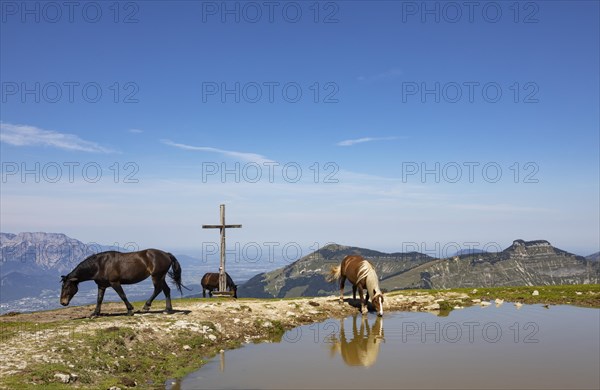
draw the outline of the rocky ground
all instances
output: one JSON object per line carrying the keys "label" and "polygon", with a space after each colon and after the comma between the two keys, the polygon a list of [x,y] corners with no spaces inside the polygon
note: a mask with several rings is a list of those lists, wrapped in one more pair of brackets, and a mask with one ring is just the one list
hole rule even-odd
{"label": "rocky ground", "polygon": [[[187,299],[174,300],[175,314],[163,314],[164,301],[157,301],[150,312],[126,316],[123,303],[109,303],[103,306],[103,316],[93,319],[86,318],[94,306],[72,307],[51,311],[0,316],[0,387],[9,388],[38,387],[42,385],[61,387],[125,388],[130,387],[161,387],[168,378],[181,377],[199,367],[222,349],[236,348],[246,343],[279,340],[285,330],[301,325],[322,321],[328,318],[344,317],[357,311],[357,302],[347,298],[342,305],[336,296],[290,299]],[[386,311],[406,310],[427,311],[442,315],[450,310],[476,304],[494,304],[495,294],[472,291],[406,291],[387,294],[384,307]],[[575,298],[588,294],[598,304],[597,286],[591,289],[573,292]],[[544,291],[535,295],[532,288],[523,294],[543,300]],[[142,302],[134,306],[141,310]]]}

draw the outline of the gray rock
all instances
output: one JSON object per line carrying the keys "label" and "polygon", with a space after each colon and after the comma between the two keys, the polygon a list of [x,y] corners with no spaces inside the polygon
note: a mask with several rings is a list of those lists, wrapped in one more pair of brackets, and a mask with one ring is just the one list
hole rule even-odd
{"label": "gray rock", "polygon": [[55,373],[54,376],[54,378],[63,383],[69,383],[71,379],[71,377],[69,374]]}

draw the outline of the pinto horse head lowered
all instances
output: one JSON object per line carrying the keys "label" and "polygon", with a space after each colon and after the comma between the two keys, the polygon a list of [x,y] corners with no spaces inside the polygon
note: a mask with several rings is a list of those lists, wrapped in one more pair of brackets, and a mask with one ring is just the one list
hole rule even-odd
{"label": "pinto horse head lowered", "polygon": [[[349,255],[344,258],[339,266],[332,267],[326,280],[330,281],[339,280],[340,290],[340,301],[343,302],[343,297],[345,280],[347,279],[353,284],[353,296],[356,300],[356,291],[358,288],[361,306],[360,312],[365,314],[366,303],[370,298],[373,305],[378,316],[383,316],[383,305],[384,299],[383,294],[379,287],[378,277],[372,264],[359,255]],[[366,299],[363,298],[363,290],[366,290]]]}

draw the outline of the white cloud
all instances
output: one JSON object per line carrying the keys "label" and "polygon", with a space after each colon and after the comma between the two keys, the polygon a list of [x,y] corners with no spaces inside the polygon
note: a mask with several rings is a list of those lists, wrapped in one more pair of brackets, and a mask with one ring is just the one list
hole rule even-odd
{"label": "white cloud", "polygon": [[139,133],[143,133],[143,130],[135,128],[133,128],[128,130],[130,133],[139,134]]}
{"label": "white cloud", "polygon": [[115,152],[94,142],[84,140],[76,135],[61,133],[54,131],[41,129],[33,126],[21,125],[16,125],[5,123],[0,123],[0,141],[15,146],[40,146],[53,147],[66,150],[75,151],[110,153]]}
{"label": "white cloud", "polygon": [[254,153],[242,152],[225,150],[211,147],[200,146],[196,146],[178,143],[165,139],[160,141],[166,145],[175,147],[181,149],[185,150],[206,152],[222,154],[223,155],[235,159],[249,162],[262,163],[268,163],[275,162],[262,155]]}
{"label": "white cloud", "polygon": [[341,141],[336,144],[338,146],[350,146],[361,143],[377,141],[394,140],[399,138],[397,137],[363,137],[365,138],[353,139],[345,140]]}

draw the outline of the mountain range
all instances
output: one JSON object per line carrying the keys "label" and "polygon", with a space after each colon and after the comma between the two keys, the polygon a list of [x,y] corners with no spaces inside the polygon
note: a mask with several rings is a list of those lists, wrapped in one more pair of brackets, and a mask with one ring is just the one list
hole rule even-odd
{"label": "mountain range", "polygon": [[22,233],[16,234],[0,233],[0,303],[28,296],[37,296],[45,290],[53,290],[59,288],[60,275],[68,273],[84,258],[96,252],[109,249],[95,244],[88,245],[60,233],[37,233]]}
{"label": "mountain range", "polygon": [[[440,288],[489,286],[599,283],[600,253],[584,257],[561,250],[542,240],[532,241],[515,240],[512,245],[500,252],[460,252],[448,258],[436,259],[420,252],[385,253],[369,249],[333,244],[328,245],[283,267],[271,271],[266,265],[261,268],[255,264],[249,268],[244,264],[234,262],[227,268],[239,285],[238,295],[244,297],[278,297],[319,296],[337,294],[338,289],[335,283],[328,283],[325,278],[331,266],[339,264],[343,257],[350,254],[359,254],[371,261],[375,267],[383,289],[390,290],[413,288]],[[25,299],[36,301],[35,305],[19,303],[23,310],[33,310],[55,307],[60,286],[60,275],[70,272],[78,263],[91,254],[107,250],[127,251],[122,248],[85,243],[60,233],[39,233],[0,233],[0,312],[10,310],[10,303]],[[198,294],[200,277],[204,272],[213,271],[214,265],[189,256],[176,255],[184,270],[184,282],[194,289],[193,294]],[[75,304],[86,303],[95,299],[95,283],[85,283]],[[128,286],[127,295],[146,297],[151,289],[149,282],[145,281],[137,285]]]}
{"label": "mountain range", "polygon": [[470,287],[571,284],[598,284],[600,277],[600,265],[595,254],[586,258],[555,248],[546,240],[526,241],[518,239],[506,249],[496,253],[485,252],[464,254],[442,259],[436,259],[417,252],[389,254],[362,248],[337,245],[329,245],[307,256],[284,268],[257,275],[251,279],[239,289],[238,296],[277,297],[313,296],[338,294],[338,284],[326,282],[325,278],[331,266],[339,264],[345,255],[354,254],[363,256],[373,264],[379,277],[381,288],[388,291],[400,289],[418,288],[435,289]]}

